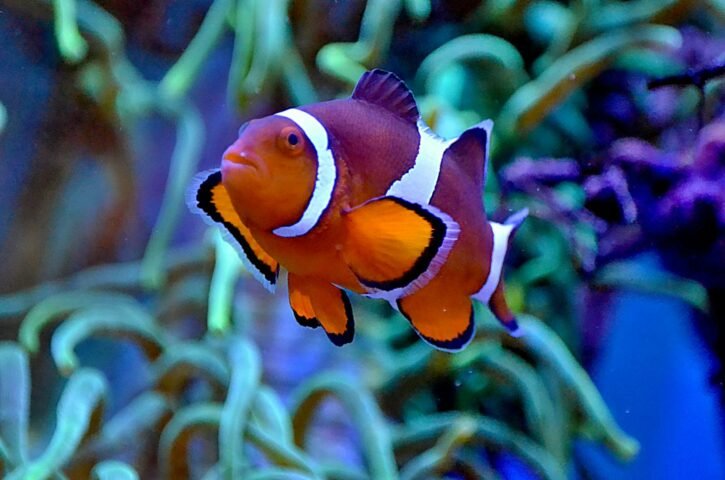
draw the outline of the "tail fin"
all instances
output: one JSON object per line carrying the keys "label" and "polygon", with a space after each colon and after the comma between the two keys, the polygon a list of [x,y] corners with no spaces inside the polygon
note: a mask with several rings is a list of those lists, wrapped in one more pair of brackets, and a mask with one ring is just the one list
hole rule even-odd
{"label": "tail fin", "polygon": [[509,237],[509,242],[512,237],[513,239],[513,234],[520,226],[527,217],[529,213],[528,208],[524,208],[511,215],[505,219],[503,225],[510,225],[514,227]]}
{"label": "tail fin", "polygon": [[512,336],[519,337],[522,333],[515,316],[511,311],[506,302],[504,294],[504,283],[501,278],[489,301],[488,305],[493,314],[499,321],[509,332]]}
{"label": "tail fin", "polygon": [[512,335],[517,336],[521,334],[515,317],[507,305],[504,294],[504,284],[502,276],[502,271],[504,259],[513,235],[528,214],[528,209],[523,209],[507,218],[502,224],[490,222],[494,238],[493,246],[491,255],[489,276],[480,291],[474,295],[476,299],[488,305],[494,315],[509,331]]}
{"label": "tail fin", "polygon": [[485,180],[486,170],[491,134],[493,123],[491,120],[485,120],[464,131],[456,140],[451,143],[446,152],[452,154],[460,168],[482,189]]}

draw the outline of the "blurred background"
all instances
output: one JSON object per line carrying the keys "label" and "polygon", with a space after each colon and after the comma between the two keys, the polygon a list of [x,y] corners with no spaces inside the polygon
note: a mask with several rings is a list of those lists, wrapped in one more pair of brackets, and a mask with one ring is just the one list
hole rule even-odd
{"label": "blurred background", "polygon": [[[725,356],[725,3],[721,0],[187,0],[0,0],[0,470],[6,478],[476,479],[634,479],[725,478],[723,367]],[[484,308],[477,307],[477,338],[464,352],[453,355],[438,352],[419,341],[404,319],[384,302],[354,298],[356,340],[344,348],[333,347],[321,331],[299,328],[289,309],[283,280],[276,294],[268,294],[239,264],[233,251],[184,206],[184,192],[195,171],[216,167],[242,122],[293,106],[347,96],[363,71],[377,67],[395,72],[413,89],[426,123],[447,139],[486,117],[496,121],[484,200],[490,218],[499,221],[522,206],[531,209],[506,258],[507,298],[528,333],[518,340],[507,336]]]}

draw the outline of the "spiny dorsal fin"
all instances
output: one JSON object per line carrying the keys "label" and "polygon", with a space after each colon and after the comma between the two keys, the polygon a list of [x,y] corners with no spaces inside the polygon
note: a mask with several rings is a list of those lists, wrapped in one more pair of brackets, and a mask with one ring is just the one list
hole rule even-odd
{"label": "spiny dorsal fin", "polygon": [[362,100],[379,106],[406,120],[416,124],[419,117],[419,112],[413,94],[401,79],[394,74],[380,69],[365,72],[359,80],[352,94],[353,99]]}
{"label": "spiny dorsal fin", "polygon": [[475,125],[464,132],[449,146],[446,152],[453,154],[456,162],[464,173],[467,174],[482,190],[485,180],[486,166],[490,142],[490,136],[493,125],[492,120],[486,120]]}

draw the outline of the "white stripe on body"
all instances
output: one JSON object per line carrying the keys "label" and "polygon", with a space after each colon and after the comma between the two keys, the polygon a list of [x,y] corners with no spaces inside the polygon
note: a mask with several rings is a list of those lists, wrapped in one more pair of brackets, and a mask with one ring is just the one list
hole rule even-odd
{"label": "white stripe on body", "polygon": [[439,271],[446,259],[458,237],[459,231],[459,226],[450,216],[429,204],[440,176],[442,160],[446,150],[455,139],[446,141],[434,134],[420,119],[418,123],[419,141],[417,154],[412,167],[389,187],[385,196],[393,196],[419,204],[444,221],[447,227],[446,238],[427,270],[406,286],[388,291],[375,289],[371,289],[365,296],[372,298],[384,299],[397,310],[396,300],[400,298],[411,294],[425,286]]}
{"label": "white stripe on body", "polygon": [[493,222],[489,222],[493,232],[493,245],[490,263],[490,270],[483,287],[472,297],[484,303],[488,304],[499,282],[501,276],[504,260],[508,246],[508,240],[511,233],[516,225],[512,224],[501,224]]}
{"label": "white stripe on body", "polygon": [[[435,134],[420,120],[418,126],[420,141],[414,165],[401,178],[394,182],[388,190],[386,195],[395,196],[424,205],[429,206],[439,178],[444,154],[450,145],[458,139],[444,140]],[[494,245],[492,252],[490,272],[484,286],[473,297],[487,304],[499,282],[508,243],[508,239],[515,226],[489,222],[494,234]],[[437,267],[434,271],[430,269],[409,286],[390,291],[371,291],[365,296],[384,299],[397,309],[396,300],[417,291],[435,276],[455,241],[448,244],[441,258],[436,258]],[[484,129],[487,135],[483,177],[485,180],[493,125],[492,120],[485,120],[472,127]],[[458,224],[446,215],[453,224],[458,231]]]}
{"label": "white stripe on body", "polygon": [[385,195],[394,196],[423,205],[429,205],[439,178],[443,156],[447,148],[454,140],[445,141],[435,135],[419,120],[418,129],[420,138],[417,155],[413,165],[402,177],[394,182],[389,188]]}
{"label": "white stripe on body", "polygon": [[316,153],[318,165],[316,179],[311,198],[301,217],[295,224],[276,228],[272,233],[284,237],[298,237],[306,234],[316,226],[320,218],[331,202],[337,175],[337,171],[334,158],[329,145],[329,139],[326,129],[315,117],[304,111],[293,108],[276,114],[278,116],[286,117],[296,123],[308,137]]}

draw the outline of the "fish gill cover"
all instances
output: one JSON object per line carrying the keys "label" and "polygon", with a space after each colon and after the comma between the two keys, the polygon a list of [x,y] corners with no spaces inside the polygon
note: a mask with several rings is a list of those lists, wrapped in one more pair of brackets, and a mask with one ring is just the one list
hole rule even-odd
{"label": "fish gill cover", "polygon": [[[0,214],[0,337],[0,471],[8,479],[81,478],[411,479],[418,478],[563,478],[596,474],[574,447],[583,438],[601,445],[624,462],[637,455],[638,442],[620,430],[581,363],[590,363],[604,339],[588,322],[601,314],[601,292],[635,289],[681,298],[699,312],[714,354],[725,361],[722,330],[725,221],[723,191],[725,136],[721,82],[715,73],[722,64],[724,7],[721,1],[503,1],[357,0],[348,2],[265,0],[164,1],[6,0],[0,7],[0,31],[5,44],[0,55],[0,185],[3,210]],[[359,339],[342,351],[295,327],[291,314],[255,285],[228,244],[184,216],[184,191],[201,164],[214,165],[241,121],[297,105],[348,95],[361,73],[377,66],[396,72],[415,90],[425,122],[447,139],[486,117],[495,119],[486,201],[489,217],[499,220],[523,206],[533,211],[510,248],[507,296],[527,335],[513,339],[477,306],[478,335],[464,352],[450,356],[416,341],[403,320],[382,302],[359,303]],[[641,251],[656,251],[664,268],[644,271],[632,256]]]}

